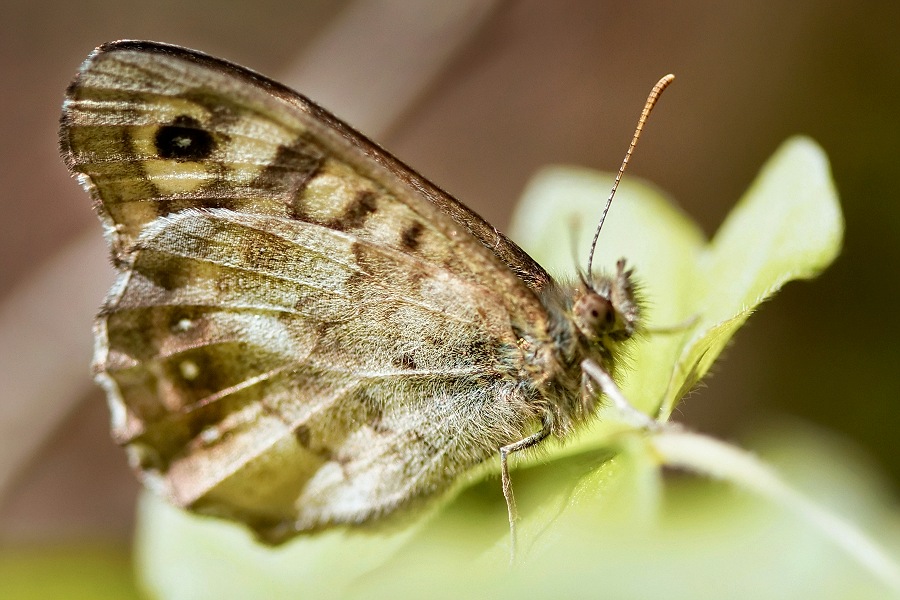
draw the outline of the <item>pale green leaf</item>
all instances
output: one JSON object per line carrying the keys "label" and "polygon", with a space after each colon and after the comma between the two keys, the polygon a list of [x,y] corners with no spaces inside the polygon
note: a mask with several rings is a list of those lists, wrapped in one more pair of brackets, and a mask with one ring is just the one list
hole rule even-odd
{"label": "pale green leaf", "polygon": [[668,417],[681,395],[703,377],[719,353],[757,305],[772,295],[787,281],[814,277],[832,262],[840,250],[843,232],[843,220],[826,158],[819,147],[806,138],[795,138],[785,143],[767,164],[748,192],[731,213],[709,246],[703,249],[698,259],[693,280],[692,305],[699,319],[693,335],[685,344],[662,409],[663,416]]}
{"label": "pale green leaf", "polygon": [[[720,598],[796,597],[853,598],[886,591],[833,545],[822,544],[822,532],[775,504],[722,495],[715,485],[698,483],[698,493],[673,503],[660,475],[666,450],[607,411],[578,437],[527,457],[512,475],[521,517],[519,524],[522,566],[507,571],[508,533],[496,465],[488,463],[412,526],[362,533],[337,530],[295,540],[276,550],[255,544],[240,527],[190,516],[155,502],[144,502],[140,542],[142,571],[151,588],[164,598],[321,597],[611,597]],[[622,256],[633,266],[649,301],[647,326],[658,329],[693,322],[675,334],[648,334],[635,346],[622,390],[637,407],[665,421],[681,395],[697,382],[753,309],[790,279],[812,277],[832,260],[840,248],[842,220],[824,156],[812,141],[801,138],[789,140],[770,162],[710,244],[698,228],[653,187],[625,178],[601,237],[595,265],[608,269]],[[543,171],[529,187],[513,225],[513,236],[555,276],[574,275],[584,264],[591,235],[612,181],[610,176],[569,168]],[[837,459],[825,456],[808,467],[824,473]]]}
{"label": "pale green leaf", "polygon": [[0,597],[18,600],[40,600],[62,598],[69,600],[137,600],[143,597],[138,591],[127,548],[106,544],[57,544],[50,546],[40,546],[24,548],[9,544],[0,549]]}

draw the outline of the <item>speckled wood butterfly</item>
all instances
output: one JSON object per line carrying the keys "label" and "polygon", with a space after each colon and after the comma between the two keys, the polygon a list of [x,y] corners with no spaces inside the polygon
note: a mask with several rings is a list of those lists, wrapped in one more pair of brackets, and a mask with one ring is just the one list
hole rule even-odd
{"label": "speckled wood butterfly", "polygon": [[[459,475],[499,453],[511,523],[516,518],[506,458],[551,436],[564,438],[594,414],[604,377],[615,372],[617,355],[638,329],[640,311],[631,277],[622,260],[609,278],[587,274],[573,284],[557,282],[520,248],[477,215],[359,133],[301,95],[254,72],[194,51],[153,42],[121,41],[101,46],[86,60],[68,90],[61,119],[61,149],[69,168],[93,197],[118,275],[96,322],[95,375],[108,396],[114,436],[147,486],[192,511],[240,520],[270,543],[333,525],[367,523],[446,489]],[[668,77],[655,87],[639,123],[639,130]]]}

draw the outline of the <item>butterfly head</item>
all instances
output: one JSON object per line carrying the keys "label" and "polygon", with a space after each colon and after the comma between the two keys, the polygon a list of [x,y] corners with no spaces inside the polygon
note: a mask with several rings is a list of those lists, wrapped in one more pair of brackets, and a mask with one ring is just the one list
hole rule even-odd
{"label": "butterfly head", "polygon": [[635,287],[632,277],[633,271],[626,268],[624,259],[620,259],[616,265],[616,273],[612,276],[606,276],[595,279],[583,279],[582,289],[575,299],[572,309],[574,323],[581,334],[588,340],[595,343],[607,340],[618,342],[624,341],[632,337],[636,330],[640,315],[640,308],[635,295]]}
{"label": "butterfly head", "polygon": [[635,289],[631,270],[626,270],[624,259],[617,261],[615,276],[595,279],[591,276],[594,255],[601,230],[620,182],[647,120],[660,95],[674,80],[674,76],[670,74],[660,79],[654,86],[645,103],[626,154],[616,176],[591,244],[587,264],[587,277],[582,275],[582,289],[573,306],[573,320],[578,330],[589,342],[596,343],[626,341],[634,335],[640,314],[639,304],[635,297]]}

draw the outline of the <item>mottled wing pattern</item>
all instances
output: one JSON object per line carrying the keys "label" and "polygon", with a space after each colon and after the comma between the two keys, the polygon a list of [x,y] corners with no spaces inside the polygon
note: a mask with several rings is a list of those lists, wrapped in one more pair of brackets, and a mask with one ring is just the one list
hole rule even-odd
{"label": "mottled wing pattern", "polygon": [[496,452],[498,435],[507,444],[530,432],[535,415],[523,410],[525,350],[548,342],[546,316],[535,293],[549,280],[526,254],[457,202],[308,100],[250,71],[185,49],[144,42],[120,42],[101,47],[87,60],[68,91],[61,124],[61,145],[69,166],[91,192],[120,274],[96,323],[95,370],[109,397],[114,433],[149,486],[194,510],[244,520],[270,541],[337,523],[363,522],[447,485],[454,476]]}

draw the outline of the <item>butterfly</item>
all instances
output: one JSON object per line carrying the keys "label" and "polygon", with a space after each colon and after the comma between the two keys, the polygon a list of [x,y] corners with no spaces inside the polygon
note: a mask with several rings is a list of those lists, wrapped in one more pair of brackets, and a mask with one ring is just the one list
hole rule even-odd
{"label": "butterfly", "polygon": [[146,486],[181,507],[243,522],[271,544],[335,525],[369,523],[436,496],[473,467],[498,455],[511,524],[516,520],[507,457],[552,437],[563,439],[592,418],[623,351],[640,329],[641,306],[631,272],[622,260],[608,277],[585,273],[578,282],[559,282],[493,226],[358,132],[298,93],[245,68],[184,48],[147,41],[119,41],[100,46],[86,59],[67,91],[61,117],[60,146],[67,165],[93,199],[118,276],[95,322],[94,377],[107,394],[113,436]]}

